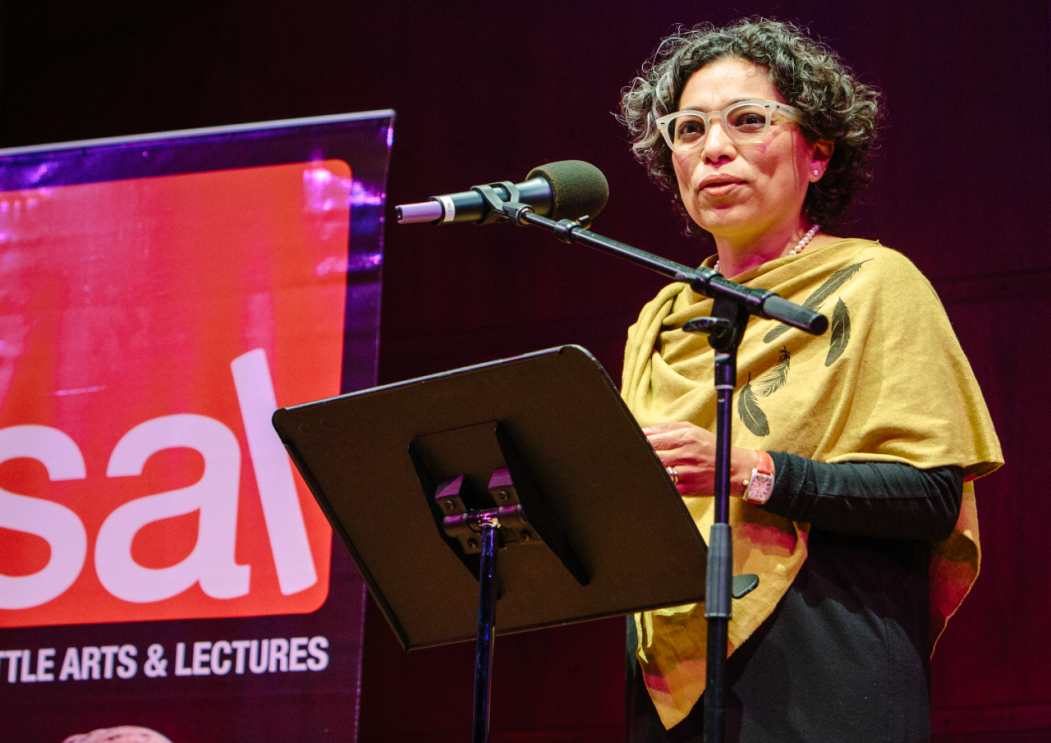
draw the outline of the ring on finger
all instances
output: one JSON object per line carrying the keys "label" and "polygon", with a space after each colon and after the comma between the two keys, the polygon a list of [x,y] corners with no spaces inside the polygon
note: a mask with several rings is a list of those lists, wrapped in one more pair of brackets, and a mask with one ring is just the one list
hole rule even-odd
{"label": "ring on finger", "polygon": [[677,470],[674,466],[667,466],[666,470],[673,484],[677,484],[679,481],[679,476]]}

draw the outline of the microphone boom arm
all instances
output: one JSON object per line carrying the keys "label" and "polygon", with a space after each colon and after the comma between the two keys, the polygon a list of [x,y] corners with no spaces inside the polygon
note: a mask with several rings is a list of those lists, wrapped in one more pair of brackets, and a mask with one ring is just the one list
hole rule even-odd
{"label": "microphone boom arm", "polygon": [[568,243],[579,243],[602,251],[679,281],[689,283],[694,291],[714,299],[725,298],[738,304],[750,314],[778,321],[811,334],[820,335],[828,328],[828,319],[823,315],[802,305],[793,303],[768,290],[750,288],[727,279],[717,272],[706,267],[690,268],[593,232],[588,229],[589,218],[555,221],[534,213],[527,204],[508,202],[501,207],[509,220],[519,225],[533,224],[553,232],[558,240]]}

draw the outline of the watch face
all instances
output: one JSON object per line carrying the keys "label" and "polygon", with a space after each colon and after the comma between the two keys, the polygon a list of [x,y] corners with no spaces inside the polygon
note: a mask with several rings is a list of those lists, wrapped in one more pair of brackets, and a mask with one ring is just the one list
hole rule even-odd
{"label": "watch face", "polygon": [[762,504],[767,502],[772,492],[773,486],[773,476],[756,472],[753,476],[744,497],[745,500],[752,503]]}

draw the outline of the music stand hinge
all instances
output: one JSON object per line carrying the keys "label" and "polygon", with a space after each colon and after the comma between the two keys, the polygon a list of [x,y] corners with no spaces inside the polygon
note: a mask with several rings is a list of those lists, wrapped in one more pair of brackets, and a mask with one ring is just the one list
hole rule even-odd
{"label": "music stand hinge", "polygon": [[499,548],[504,548],[512,544],[543,544],[542,540],[530,523],[519,501],[518,495],[507,469],[494,470],[488,489],[496,508],[469,510],[464,503],[462,493],[464,478],[460,476],[443,481],[437,488],[435,500],[445,515],[442,521],[443,532],[449,537],[458,541],[464,554],[479,554],[482,548],[481,537],[483,523],[490,522],[497,526],[497,539]]}

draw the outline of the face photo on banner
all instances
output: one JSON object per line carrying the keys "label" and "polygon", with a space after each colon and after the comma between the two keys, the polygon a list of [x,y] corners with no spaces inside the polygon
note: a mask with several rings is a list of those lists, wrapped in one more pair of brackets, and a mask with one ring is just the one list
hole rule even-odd
{"label": "face photo on banner", "polygon": [[383,195],[393,113],[377,113],[255,126],[0,153],[0,470],[0,713],[25,740],[176,741],[223,733],[280,740],[352,740],[355,733],[364,591],[356,574],[272,428],[269,416],[278,408],[375,384]]}

